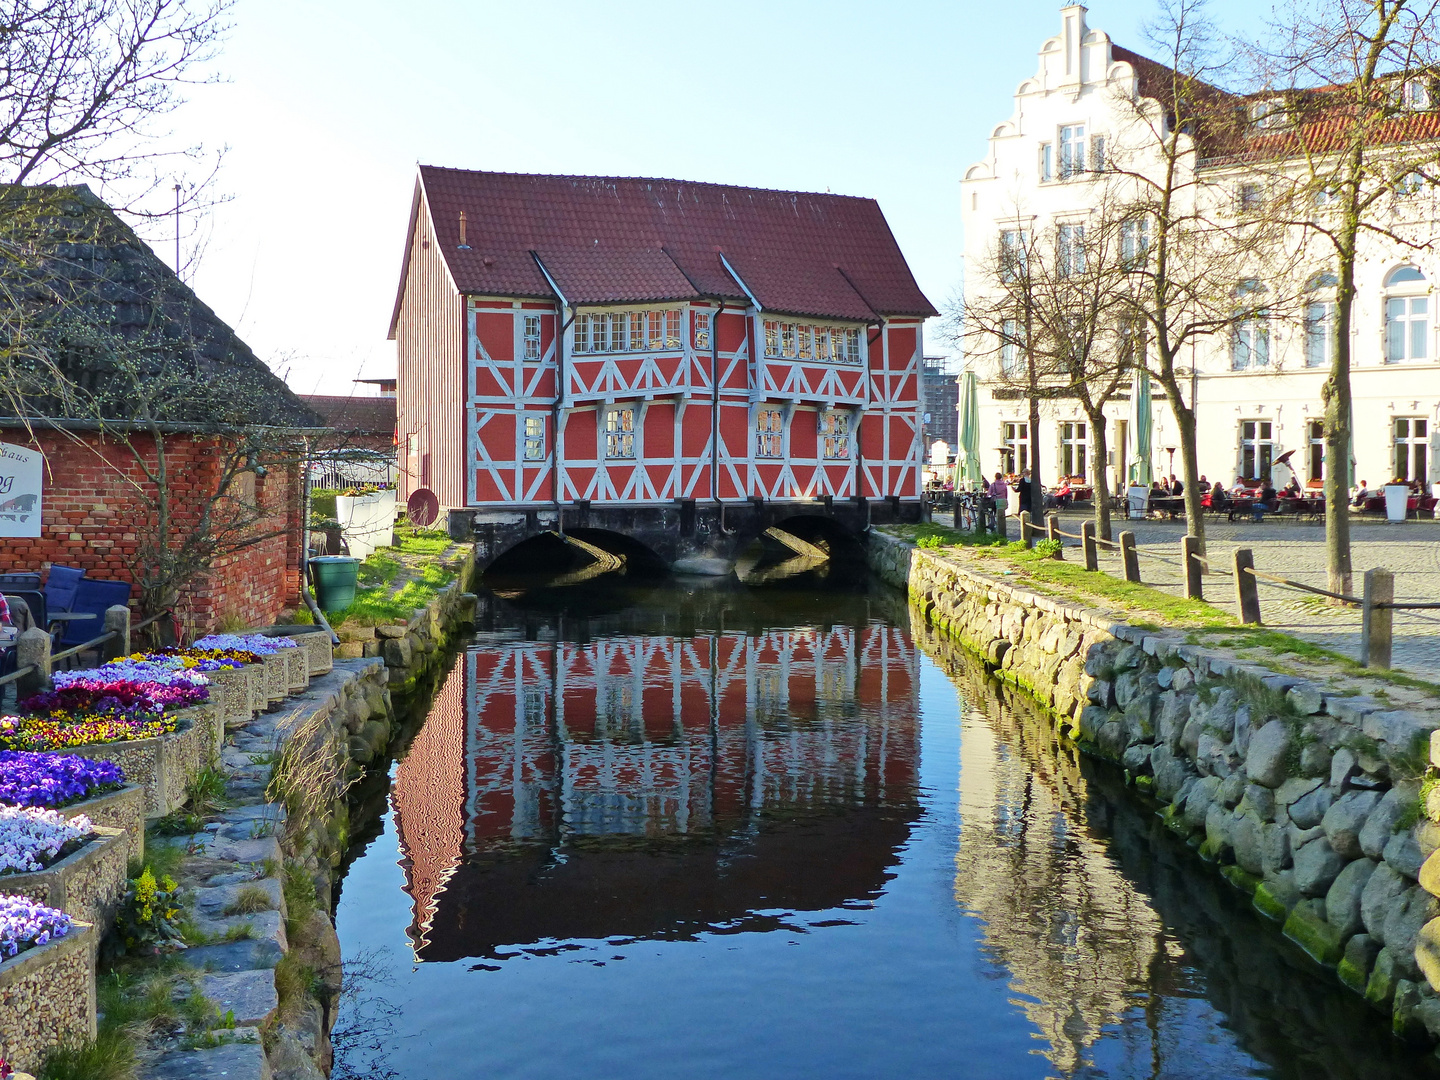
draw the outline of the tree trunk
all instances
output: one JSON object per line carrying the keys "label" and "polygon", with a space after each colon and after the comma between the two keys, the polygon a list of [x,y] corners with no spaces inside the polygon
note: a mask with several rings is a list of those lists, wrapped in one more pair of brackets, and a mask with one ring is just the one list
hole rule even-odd
{"label": "tree trunk", "polygon": [[1021,508],[1029,510],[1032,522],[1040,523],[1044,519],[1044,501],[1041,489],[1041,474],[1039,464],[1039,439],[1040,407],[1035,384],[1032,379],[1029,401],[1030,469],[1031,474],[1030,491],[1030,506]]}
{"label": "tree trunk", "polygon": [[1092,486],[1094,490],[1094,513],[1097,537],[1108,541],[1112,540],[1112,527],[1110,513],[1110,495],[1107,476],[1108,440],[1105,414],[1101,408],[1086,408],[1086,414],[1089,420],[1092,440]]}
{"label": "tree trunk", "polygon": [[[1350,336],[1354,290],[1354,245],[1341,244],[1339,251],[1332,368],[1322,388],[1326,463],[1323,488],[1326,504],[1326,540],[1327,588],[1333,592],[1351,596],[1353,583],[1351,558],[1348,478],[1352,417],[1350,374],[1351,355]],[[1348,231],[1352,239],[1355,230]]]}
{"label": "tree trunk", "polygon": [[1173,363],[1161,363],[1161,381],[1167,401],[1178,426],[1182,465],[1187,533],[1199,539],[1198,550],[1203,557],[1206,553],[1202,500],[1204,495],[1198,483],[1198,459],[1196,443],[1196,426],[1194,410],[1185,405],[1180,385],[1173,373]]}

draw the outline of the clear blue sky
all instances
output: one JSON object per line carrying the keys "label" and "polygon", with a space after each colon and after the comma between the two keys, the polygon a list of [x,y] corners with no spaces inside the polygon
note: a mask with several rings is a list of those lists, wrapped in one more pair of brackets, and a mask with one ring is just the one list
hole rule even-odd
{"label": "clear blue sky", "polygon": [[[852,0],[742,0],[717,6],[632,0],[551,0],[326,4],[237,0],[231,33],[217,64],[227,82],[197,88],[173,123],[178,135],[229,148],[218,182],[232,197],[204,227],[210,239],[193,281],[201,296],[301,392],[350,393],[352,378],[394,372],[394,353],[386,338],[416,163],[514,171],[656,176],[877,197],[921,286],[939,307],[961,279],[958,177],[985,152],[987,132],[1011,112],[1013,89],[1034,70],[1037,47],[1060,26],[1055,0],[857,3]],[[1090,7],[1089,23],[1142,52],[1140,26],[1153,14],[1149,0],[1105,0]],[[1252,29],[1261,9],[1237,0],[1217,0],[1211,12],[1227,31]]]}

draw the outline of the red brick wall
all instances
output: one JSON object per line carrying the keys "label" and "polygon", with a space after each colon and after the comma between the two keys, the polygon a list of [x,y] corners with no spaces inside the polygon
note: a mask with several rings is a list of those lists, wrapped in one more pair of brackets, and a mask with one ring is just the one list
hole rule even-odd
{"label": "red brick wall", "polygon": [[[95,433],[37,431],[32,439],[24,430],[0,430],[0,440],[42,450],[46,457],[42,503],[42,535],[38,538],[0,538],[0,572],[48,569],[51,563],[80,567],[93,578],[132,580],[139,538],[146,530],[152,510],[141,491],[153,490],[132,450]],[[204,634],[225,621],[264,626],[299,599],[300,482],[298,465],[274,465],[263,480],[242,473],[247,495],[251,483],[267,516],[254,535],[278,533],[219,558],[211,573],[184,592],[179,611],[186,633]],[[214,439],[174,435],[165,438],[172,479],[172,507],[180,520],[177,532],[191,528],[215,487],[220,456]],[[135,445],[153,461],[155,449],[146,436],[137,436]],[[132,607],[139,603],[138,589],[132,596]]]}

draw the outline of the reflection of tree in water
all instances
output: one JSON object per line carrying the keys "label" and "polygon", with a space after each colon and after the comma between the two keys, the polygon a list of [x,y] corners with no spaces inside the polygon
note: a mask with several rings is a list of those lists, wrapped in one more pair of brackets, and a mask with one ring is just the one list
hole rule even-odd
{"label": "reflection of tree in water", "polygon": [[[958,904],[984,921],[988,955],[1011,972],[1011,984],[1059,1073],[1070,1076],[1170,1077],[1252,1075],[1257,1060],[1283,1080],[1393,1080],[1440,1075],[1434,1056],[1400,1045],[1382,1018],[1317,968],[1219,876],[1197,865],[1197,856],[1127,789],[1118,768],[1085,757],[1056,738],[1051,722],[1029,698],[993,681],[976,660],[914,616],[911,636],[957,683],[961,708],[960,844],[954,890]],[[1238,1051],[1210,1033],[1223,1026],[1233,1032]]]}
{"label": "reflection of tree in water", "polygon": [[1088,833],[1084,819],[1085,786],[1075,750],[1058,744],[1046,720],[1008,706],[1005,695],[988,694],[981,712],[974,694],[987,692],[985,682],[971,678],[962,683],[961,698],[972,706],[961,710],[960,845],[956,859],[955,896],[961,906],[984,921],[986,953],[1011,972],[1011,987],[1025,998],[1018,1002],[1049,1046],[1044,1052],[1065,1075],[1089,1064],[1089,1047],[1134,1004],[1134,993],[1149,983],[1151,963],[1161,946],[1162,922],[1111,859],[1104,842]]}

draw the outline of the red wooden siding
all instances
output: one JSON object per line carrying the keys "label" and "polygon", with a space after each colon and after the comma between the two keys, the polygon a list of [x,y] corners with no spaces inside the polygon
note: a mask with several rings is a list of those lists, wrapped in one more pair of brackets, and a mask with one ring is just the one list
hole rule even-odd
{"label": "red wooden siding", "polygon": [[467,505],[465,447],[465,370],[463,364],[462,303],[434,240],[434,231],[425,202],[417,197],[402,297],[394,329],[399,364],[398,421],[400,492],[402,499],[419,486],[434,489],[442,506],[451,507]]}

